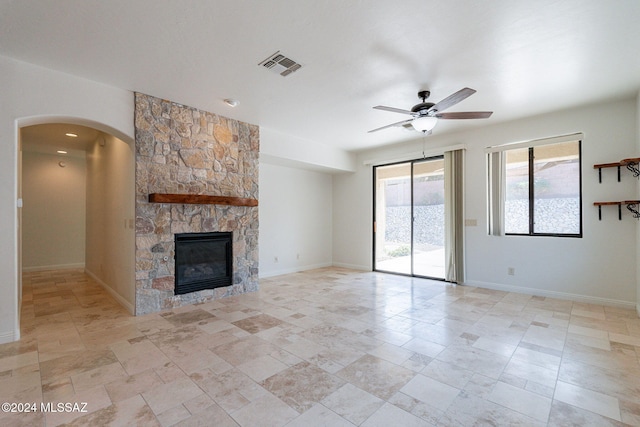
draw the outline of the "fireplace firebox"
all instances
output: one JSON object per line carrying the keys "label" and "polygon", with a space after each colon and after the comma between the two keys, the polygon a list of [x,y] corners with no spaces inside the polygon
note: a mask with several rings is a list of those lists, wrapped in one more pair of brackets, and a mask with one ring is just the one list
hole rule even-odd
{"label": "fireplace firebox", "polygon": [[210,233],[187,233],[175,234],[175,295],[184,294],[206,289],[211,289],[232,285],[233,264],[232,249],[232,232],[212,232]]}

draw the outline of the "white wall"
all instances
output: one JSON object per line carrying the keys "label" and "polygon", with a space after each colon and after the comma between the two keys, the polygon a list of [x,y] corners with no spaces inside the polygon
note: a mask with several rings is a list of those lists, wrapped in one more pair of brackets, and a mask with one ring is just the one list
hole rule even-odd
{"label": "white wall", "polygon": [[332,176],[324,173],[270,164],[261,161],[259,183],[260,192],[259,203],[259,244],[260,278],[332,265]]}
{"label": "white wall", "polygon": [[128,91],[108,86],[0,56],[0,138],[3,154],[0,158],[0,204],[0,343],[19,339],[18,304],[18,211],[16,206],[18,167],[18,135],[20,126],[54,122],[65,122],[86,125],[108,132],[128,142],[133,142],[133,118],[134,111],[133,94]]}
{"label": "white wall", "polygon": [[[634,157],[640,157],[640,93],[639,91],[636,100],[637,104],[636,109],[637,116],[636,117],[636,129],[637,133],[636,138],[636,149]],[[640,317],[640,261],[636,260],[636,278],[637,282],[636,297],[636,311]],[[636,226],[637,234],[637,255],[640,256],[640,223]],[[637,185],[636,200],[640,200],[640,180]]]}
{"label": "white wall", "polygon": [[135,305],[135,234],[134,230],[135,204],[135,160],[133,151],[131,146],[113,136],[101,134],[94,143],[92,148],[87,154],[87,198],[86,271],[101,284],[133,314]]}
{"label": "white wall", "polygon": [[[83,268],[85,263],[85,206],[86,164],[84,156],[64,156],[28,151],[23,151],[23,174],[22,189],[23,207],[22,211],[23,227],[22,241],[23,245],[23,270],[28,271],[65,268]],[[62,161],[65,167],[58,165]]]}
{"label": "white wall", "polygon": [[330,173],[347,171],[351,172],[355,171],[355,155],[342,149],[298,138],[268,128],[260,127],[260,159],[271,164],[301,168],[326,172]]}
{"label": "white wall", "polygon": [[[577,298],[586,301],[632,306],[636,304],[637,270],[637,222],[627,211],[619,222],[615,208],[603,211],[603,220],[599,221],[593,202],[601,200],[625,200],[637,193],[637,182],[629,172],[623,171],[623,180],[618,184],[614,169],[603,171],[603,184],[598,184],[597,171],[592,168],[594,163],[613,162],[636,155],[637,145],[636,113],[637,107],[635,98],[582,107],[501,124],[497,124],[453,134],[428,137],[427,150],[464,143],[467,148],[465,163],[465,218],[477,220],[478,226],[465,228],[466,284],[552,296]],[[583,131],[583,238],[520,237],[516,236],[491,237],[487,235],[486,170],[484,147],[565,134]],[[357,173],[336,175],[334,179],[334,227],[333,244],[334,264],[371,270],[372,166],[362,166],[365,159],[393,159],[422,150],[422,139],[410,143],[359,153]],[[515,276],[507,275],[507,267],[515,268]]]}

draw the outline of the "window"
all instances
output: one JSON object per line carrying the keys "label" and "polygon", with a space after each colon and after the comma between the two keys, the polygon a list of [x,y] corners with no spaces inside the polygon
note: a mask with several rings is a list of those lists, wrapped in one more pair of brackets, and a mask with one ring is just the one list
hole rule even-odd
{"label": "window", "polygon": [[561,137],[489,148],[489,202],[490,234],[525,235],[536,235],[578,237],[582,237],[581,164],[581,135],[571,135],[567,137]]}

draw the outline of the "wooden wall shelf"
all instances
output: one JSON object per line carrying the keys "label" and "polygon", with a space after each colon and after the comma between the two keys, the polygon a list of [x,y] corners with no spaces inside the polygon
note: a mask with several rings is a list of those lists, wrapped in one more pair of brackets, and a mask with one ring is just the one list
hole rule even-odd
{"label": "wooden wall shelf", "polygon": [[233,206],[244,206],[253,207],[258,206],[258,199],[236,197],[204,195],[186,194],[154,193],[150,193],[149,196],[149,203],[165,203],[188,204],[213,204]]}
{"label": "wooden wall shelf", "polygon": [[[595,164],[593,169],[598,169],[599,178],[599,182],[602,183],[602,169],[604,168],[617,167],[618,182],[621,182],[621,173],[620,171],[622,166],[626,167],[636,178],[640,177],[640,170],[638,166],[640,165],[640,157],[633,158],[624,159],[616,163],[609,163]],[[626,205],[627,210],[631,212],[634,218],[640,219],[640,212],[637,210],[640,205],[640,200],[626,200],[624,201],[593,202],[593,204],[598,207],[599,220],[602,220],[602,211],[601,213],[602,206],[618,206],[618,214],[619,220],[622,220],[622,205]]]}
{"label": "wooden wall shelf", "polygon": [[605,168],[617,167],[618,173],[618,183],[621,179],[620,167],[624,166],[631,171],[636,178],[640,175],[640,171],[638,170],[637,165],[640,164],[640,158],[628,158],[615,163],[611,163],[595,164],[593,169],[598,169],[599,175],[599,182],[602,183],[602,169]]}
{"label": "wooden wall shelf", "polygon": [[616,201],[598,202],[594,202],[593,205],[598,207],[599,216],[599,220],[603,219],[602,218],[601,209],[602,206],[618,206],[618,212],[619,220],[622,220],[622,205],[626,205],[627,209],[633,214],[634,218],[639,218],[640,216],[635,206],[640,204],[640,200],[626,200],[624,201]]}

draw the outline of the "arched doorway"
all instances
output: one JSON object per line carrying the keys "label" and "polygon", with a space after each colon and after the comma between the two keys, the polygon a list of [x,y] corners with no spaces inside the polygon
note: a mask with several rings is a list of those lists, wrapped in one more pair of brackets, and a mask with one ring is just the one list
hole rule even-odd
{"label": "arched doorway", "polygon": [[20,126],[19,140],[21,149],[18,156],[18,194],[23,206],[18,213],[19,234],[18,238],[19,296],[22,290],[21,271],[74,268],[83,270],[106,290],[132,314],[135,306],[135,229],[134,213],[135,159],[133,141],[124,136],[115,137],[113,130],[96,123],[70,119],[53,123],[42,118],[34,124],[32,119]]}

